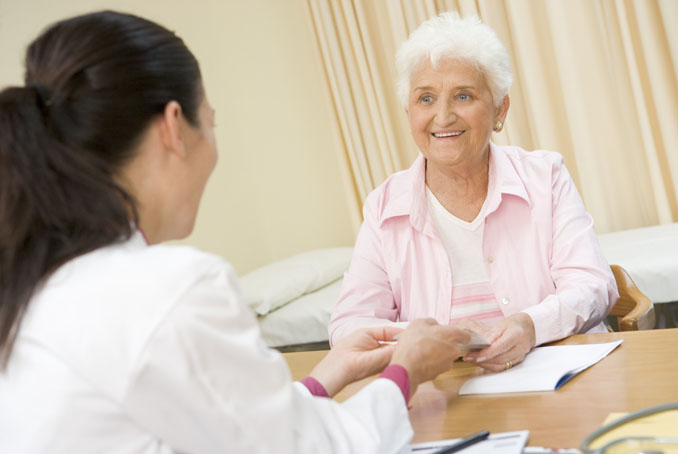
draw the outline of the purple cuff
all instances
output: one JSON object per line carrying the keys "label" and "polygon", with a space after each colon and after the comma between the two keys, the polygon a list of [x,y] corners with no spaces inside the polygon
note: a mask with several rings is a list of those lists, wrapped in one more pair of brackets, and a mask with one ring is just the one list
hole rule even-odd
{"label": "purple cuff", "polygon": [[405,400],[406,404],[409,402],[410,394],[410,381],[408,373],[406,369],[402,365],[393,364],[386,367],[380,376],[380,378],[386,378],[392,380],[400,389],[402,393]]}
{"label": "purple cuff", "polygon": [[[300,381],[310,392],[314,396],[319,397],[323,397],[330,398],[326,390],[321,383],[314,378],[309,376]],[[408,390],[409,388],[409,380],[408,382]]]}

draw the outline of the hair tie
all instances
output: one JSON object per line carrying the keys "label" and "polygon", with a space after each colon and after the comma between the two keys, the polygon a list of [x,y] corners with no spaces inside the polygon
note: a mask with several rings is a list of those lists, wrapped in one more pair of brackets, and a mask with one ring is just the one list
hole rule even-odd
{"label": "hair tie", "polygon": [[49,96],[47,89],[41,84],[33,82],[26,83],[26,87],[35,90],[38,95],[41,105],[47,108],[51,106],[52,102]]}

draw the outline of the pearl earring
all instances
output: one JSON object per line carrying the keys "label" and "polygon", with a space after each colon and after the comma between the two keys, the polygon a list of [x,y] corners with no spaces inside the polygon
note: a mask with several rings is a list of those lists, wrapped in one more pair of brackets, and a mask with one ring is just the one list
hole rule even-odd
{"label": "pearl earring", "polygon": [[503,125],[502,121],[498,120],[495,125],[494,131],[496,132],[500,132],[503,127]]}

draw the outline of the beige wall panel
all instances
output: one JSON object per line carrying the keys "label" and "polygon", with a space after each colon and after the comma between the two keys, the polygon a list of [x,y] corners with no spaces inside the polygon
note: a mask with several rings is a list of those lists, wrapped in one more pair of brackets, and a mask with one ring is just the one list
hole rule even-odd
{"label": "beige wall panel", "polygon": [[323,73],[316,52],[312,29],[302,0],[193,1],[165,0],[142,1],[68,0],[60,2],[44,0],[0,0],[0,87],[20,83],[23,75],[23,55],[26,45],[49,23],[71,15],[102,9],[113,9],[141,15],[161,23],[179,34],[200,61],[209,98],[217,113],[217,137],[220,153],[219,163],[206,190],[194,233],[183,242],[222,255],[241,273],[274,260],[313,248],[352,245],[354,238],[336,148],[328,123],[331,118]]}

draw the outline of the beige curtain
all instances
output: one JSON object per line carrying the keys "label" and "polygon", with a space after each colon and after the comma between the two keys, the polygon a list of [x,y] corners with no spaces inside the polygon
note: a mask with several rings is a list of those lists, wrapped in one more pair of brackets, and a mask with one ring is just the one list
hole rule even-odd
{"label": "beige curtain", "polygon": [[678,221],[678,3],[674,0],[307,0],[309,13],[323,63],[336,118],[333,130],[346,167],[349,191],[348,195],[358,225],[363,198],[390,174],[409,166],[418,152],[412,140],[404,110],[396,98],[394,56],[398,45],[422,22],[440,12],[456,10],[463,15],[476,14],[495,30],[511,55],[515,80],[510,93],[511,105],[505,130],[492,139],[498,143],[560,151],[590,212],[594,216],[599,233]]}

